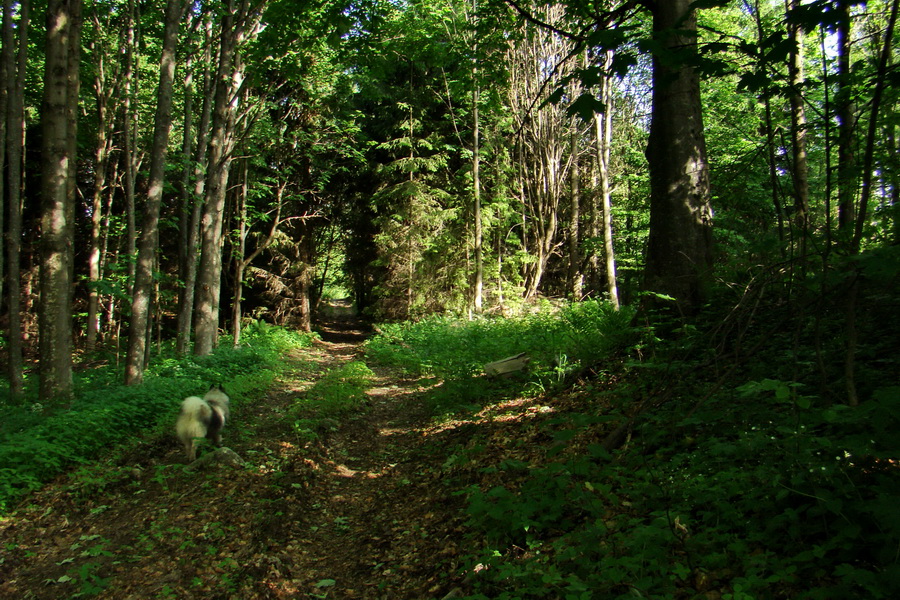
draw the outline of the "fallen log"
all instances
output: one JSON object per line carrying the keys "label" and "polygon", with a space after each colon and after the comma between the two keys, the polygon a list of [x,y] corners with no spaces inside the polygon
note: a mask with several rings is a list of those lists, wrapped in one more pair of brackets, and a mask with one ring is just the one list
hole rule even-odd
{"label": "fallen log", "polygon": [[519,354],[505,358],[500,360],[485,364],[483,369],[486,376],[490,377],[507,376],[517,372],[525,370],[531,358],[524,352]]}

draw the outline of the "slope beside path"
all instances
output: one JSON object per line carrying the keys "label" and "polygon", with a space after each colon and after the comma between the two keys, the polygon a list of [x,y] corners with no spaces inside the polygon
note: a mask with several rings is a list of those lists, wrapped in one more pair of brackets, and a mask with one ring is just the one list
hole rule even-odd
{"label": "slope beside path", "polygon": [[411,599],[442,598],[456,586],[461,531],[459,501],[439,474],[452,433],[432,428],[422,403],[420,382],[377,367],[365,406],[322,430],[317,441],[306,442],[295,433],[292,403],[320,377],[342,363],[356,358],[365,333],[338,319],[323,328],[323,341],[285,357],[293,366],[260,402],[238,407],[225,433],[225,444],[247,461],[248,467],[216,466],[196,472],[185,471],[181,448],[171,435],[150,436],[114,457],[58,479],[30,498],[27,505],[0,522],[0,598],[49,599],[84,597],[119,599],[177,598],[232,599],[281,598]]}

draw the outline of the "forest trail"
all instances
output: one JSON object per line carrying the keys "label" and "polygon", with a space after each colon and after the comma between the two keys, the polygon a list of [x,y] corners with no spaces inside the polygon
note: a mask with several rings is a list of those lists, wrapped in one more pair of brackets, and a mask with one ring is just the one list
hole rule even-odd
{"label": "forest trail", "polygon": [[24,507],[0,523],[0,598],[51,599],[85,597],[144,600],[154,598],[252,599],[261,598],[406,599],[444,598],[456,585],[462,529],[459,498],[445,485],[441,472],[452,432],[433,428],[422,402],[420,382],[374,366],[376,376],[364,407],[343,419],[312,444],[299,442],[288,412],[293,400],[333,367],[359,358],[365,334],[352,319],[337,317],[321,327],[322,341],[285,357],[293,366],[258,403],[236,404],[223,443],[248,462],[248,467],[214,466],[203,472],[186,472],[182,450],[169,431],[152,435],[106,459],[57,479],[32,496]]}

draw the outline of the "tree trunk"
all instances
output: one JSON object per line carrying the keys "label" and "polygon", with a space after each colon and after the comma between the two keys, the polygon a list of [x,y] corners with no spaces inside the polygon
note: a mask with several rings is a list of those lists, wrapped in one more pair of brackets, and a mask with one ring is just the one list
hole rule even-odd
{"label": "tree trunk", "polygon": [[[612,137],[612,116],[613,96],[612,89],[613,81],[611,77],[604,77],[601,81],[600,100],[604,107],[604,113],[595,115],[595,135],[597,147],[597,161],[599,174],[600,194],[600,204],[602,208],[602,222],[604,246],[604,268],[606,284],[606,289],[610,302],[617,311],[620,306],[617,282],[616,263],[613,242],[613,223],[611,209],[610,163]],[[607,71],[612,63],[613,52],[606,52],[605,59],[605,67]]]}
{"label": "tree trunk", "polygon": [[[784,231],[784,211],[781,200],[781,196],[776,159],[777,145],[775,139],[775,127],[773,123],[771,100],[769,90],[764,90],[761,95],[765,113],[764,126],[766,138],[766,146],[765,146],[771,197],[777,221],[778,238],[780,243],[779,248],[783,260],[786,256],[786,251],[784,245],[785,236]],[[761,45],[766,37],[763,26],[762,15],[758,0],[755,1],[755,18],[757,30],[757,43]],[[760,62],[765,62],[764,58],[760,56]]]}
{"label": "tree trunk", "polygon": [[217,344],[222,266],[222,233],[227,182],[232,158],[233,132],[235,61],[237,38],[234,1],[230,0],[222,16],[216,84],[209,149],[209,159],[203,213],[200,226],[201,234],[201,244],[196,293],[195,332],[196,336],[194,353],[201,356],[210,354]]}
{"label": "tree trunk", "polygon": [[694,314],[701,306],[705,297],[704,288],[711,268],[712,218],[709,177],[702,117],[699,78],[690,64],[697,52],[696,17],[689,0],[673,0],[653,3],[653,35],[667,52],[665,61],[659,55],[653,58],[653,90],[650,132],[647,150],[651,186],[650,227],[644,283],[646,290],[671,297],[681,314]]}
{"label": "tree trunk", "polygon": [[[22,226],[22,160],[24,152],[25,137],[24,86],[26,73],[30,3],[23,0],[19,2],[20,16],[18,27],[17,53],[16,64],[11,66],[6,83],[8,83],[8,112],[0,118],[7,118],[7,186],[9,214],[7,239],[9,331],[8,340],[8,370],[10,398],[15,402],[20,401],[24,394],[21,286],[20,261]],[[3,44],[12,46],[13,41],[12,28],[7,29],[7,21],[4,15]],[[6,2],[5,7],[11,7],[11,2]]]}
{"label": "tree trunk", "polygon": [[[474,248],[475,272],[474,307],[476,313],[481,313],[483,308],[484,271],[483,258],[483,240],[480,169],[480,154],[479,93],[478,84],[476,80],[473,92],[473,160],[472,164],[473,172],[473,184]],[[475,72],[477,78],[477,68]]]}
{"label": "tree trunk", "polygon": [[239,237],[237,255],[235,261],[235,283],[232,327],[233,343],[234,348],[239,346],[241,330],[243,280],[246,269],[259,254],[269,246],[274,239],[281,222],[281,214],[284,192],[287,186],[287,181],[279,182],[276,194],[276,205],[275,212],[269,232],[265,239],[261,241],[249,256],[245,256],[246,250],[246,239],[248,232],[246,224],[247,216],[246,205],[247,191],[247,172],[245,167],[243,188],[239,207],[237,211],[239,218]]}
{"label": "tree trunk", "polygon": [[[788,30],[793,42],[789,64],[789,75],[792,92],[790,97],[791,115],[792,177],[794,192],[794,223],[799,230],[800,240],[800,255],[805,258],[807,238],[809,231],[809,172],[806,141],[807,126],[803,98],[800,91],[804,82],[803,65],[804,56],[803,51],[804,33],[801,27],[789,23]],[[788,10],[794,10],[799,8],[801,0],[788,0]]]}
{"label": "tree trunk", "polygon": [[581,267],[581,250],[580,220],[581,194],[579,160],[579,134],[574,121],[570,133],[570,141],[572,160],[572,165],[570,171],[570,185],[571,193],[569,217],[568,262],[569,293],[573,301],[581,301],[583,294],[583,279]]}
{"label": "tree trunk", "polygon": [[[106,182],[110,154],[112,147],[113,122],[109,105],[117,88],[117,83],[108,78],[105,50],[94,41],[96,57],[94,85],[97,114],[97,130],[92,201],[90,250],[88,270],[88,312],[86,328],[86,350],[91,352],[95,349],[100,329],[100,296],[97,285],[101,278],[101,236],[103,229],[103,197],[107,187]],[[93,19],[98,32],[101,27],[99,18],[95,11]]]}
{"label": "tree trunk", "polygon": [[73,146],[71,139],[75,132],[69,117],[70,104],[78,99],[69,97],[73,91],[70,55],[72,37],[78,38],[80,0],[50,0],[47,9],[46,46],[43,99],[41,112],[43,137],[42,152],[40,274],[39,348],[40,352],[39,395],[43,401],[69,397],[72,391],[72,351],[71,302],[73,245],[70,236],[72,229],[67,221],[72,213],[73,197],[69,195],[69,182],[75,157],[71,153]]}
{"label": "tree trunk", "polygon": [[150,303],[153,290],[153,268],[158,244],[160,207],[163,194],[167,149],[172,117],[172,102],[175,68],[175,53],[179,27],[184,6],[183,0],[167,0],[163,44],[160,65],[160,80],[157,92],[157,105],[146,202],[137,257],[135,279],[133,289],[128,345],[125,368],[125,384],[134,385],[142,382],[148,345]]}
{"label": "tree trunk", "polygon": [[208,169],[207,154],[212,106],[212,82],[211,71],[212,59],[211,50],[212,42],[211,22],[208,18],[205,22],[205,49],[203,75],[203,100],[200,122],[198,126],[193,175],[194,185],[191,200],[190,221],[187,228],[185,271],[183,277],[183,287],[180,293],[176,345],[176,353],[187,354],[190,345],[198,262],[197,248],[202,205],[200,199],[204,196],[205,186],[204,172]]}
{"label": "tree trunk", "polygon": [[[136,116],[132,110],[134,75],[135,19],[135,9],[134,0],[129,0],[127,25],[124,33],[125,41],[125,67],[123,77],[123,146],[124,190],[126,209],[126,256],[133,258],[136,254],[135,190],[135,179],[137,170],[134,144],[136,133]],[[135,272],[135,263],[129,260],[128,269],[128,293],[130,294]]]}
{"label": "tree trunk", "polygon": [[854,205],[857,189],[855,147],[855,111],[851,81],[850,37],[851,27],[848,1],[842,0],[837,4],[840,17],[838,28],[838,71],[837,75],[838,89],[835,99],[838,121],[838,229],[846,236],[846,242],[850,239],[855,216]]}
{"label": "tree trunk", "polygon": [[[6,157],[8,145],[7,140],[7,118],[9,102],[9,88],[10,74],[14,68],[12,10],[11,0],[4,0],[0,17],[0,23],[2,42],[2,52],[0,52],[0,235],[5,229],[5,222],[6,213],[4,203],[7,196],[3,189],[7,185]],[[4,273],[5,269],[4,260],[4,253],[0,249],[0,302],[3,297]]]}

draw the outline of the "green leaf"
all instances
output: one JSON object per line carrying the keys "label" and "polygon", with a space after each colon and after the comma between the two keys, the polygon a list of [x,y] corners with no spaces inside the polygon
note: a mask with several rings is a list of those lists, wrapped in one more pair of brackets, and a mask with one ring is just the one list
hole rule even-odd
{"label": "green leaf", "polygon": [[324,579],[315,584],[315,588],[325,588],[334,586],[336,584],[336,580],[332,579]]}

